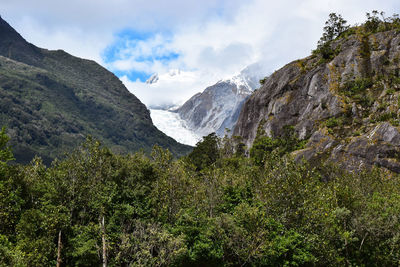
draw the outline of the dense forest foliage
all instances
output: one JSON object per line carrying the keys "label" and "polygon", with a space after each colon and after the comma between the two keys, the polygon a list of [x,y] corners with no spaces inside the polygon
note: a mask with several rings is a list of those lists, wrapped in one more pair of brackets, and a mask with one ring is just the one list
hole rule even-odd
{"label": "dense forest foliage", "polygon": [[0,136],[0,266],[55,266],[58,260],[61,266],[97,266],[105,260],[109,266],[336,266],[341,265],[356,266],[397,266],[400,262],[400,176],[377,169],[351,173],[331,165],[295,163],[287,152],[298,146],[296,139],[285,143],[283,149],[271,138],[261,136],[257,139],[249,157],[244,156],[243,145],[236,145],[238,141],[226,138],[221,140],[212,134],[204,138],[187,157],[175,160],[167,150],[155,146],[150,157],[140,153],[129,155],[117,155],[90,138],[72,154],[46,168],[38,157],[26,165],[7,164],[13,158],[4,129]]}

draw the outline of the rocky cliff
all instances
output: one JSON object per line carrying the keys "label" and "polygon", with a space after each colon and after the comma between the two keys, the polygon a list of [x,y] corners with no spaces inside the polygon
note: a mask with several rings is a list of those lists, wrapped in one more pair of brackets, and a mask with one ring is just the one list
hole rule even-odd
{"label": "rocky cliff", "polygon": [[305,158],[309,160],[321,158],[342,162],[348,169],[356,169],[362,166],[379,165],[396,172],[400,172],[400,134],[399,130],[400,106],[400,30],[396,28],[373,33],[367,32],[363,26],[351,28],[329,44],[329,54],[317,50],[312,56],[290,63],[266,78],[264,85],[246,101],[241,112],[233,134],[243,137],[248,147],[252,144],[260,127],[272,138],[280,135],[285,125],[293,126],[299,138],[309,140],[305,148],[293,153],[297,159]]}
{"label": "rocky cliff", "polygon": [[141,149],[149,151],[155,143],[169,149],[176,155],[181,155],[189,151],[190,147],[181,145],[158,130],[152,123],[149,112],[144,104],[128,91],[117,77],[93,61],[77,58],[61,50],[53,51],[39,48],[27,42],[6,22],[0,18],[0,126],[6,126],[17,161],[22,162],[30,161],[35,155],[40,155],[47,164],[54,158],[63,156],[66,151],[70,150],[84,140],[86,135],[91,135],[100,140],[116,152],[131,152]]}

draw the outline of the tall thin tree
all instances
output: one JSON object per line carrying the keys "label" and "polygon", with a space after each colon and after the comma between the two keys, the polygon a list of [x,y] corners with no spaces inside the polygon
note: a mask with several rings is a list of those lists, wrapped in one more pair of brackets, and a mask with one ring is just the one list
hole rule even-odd
{"label": "tall thin tree", "polygon": [[59,267],[61,266],[62,261],[61,257],[62,241],[62,233],[60,229],[58,236],[58,240],[57,257],[57,262],[56,266]]}

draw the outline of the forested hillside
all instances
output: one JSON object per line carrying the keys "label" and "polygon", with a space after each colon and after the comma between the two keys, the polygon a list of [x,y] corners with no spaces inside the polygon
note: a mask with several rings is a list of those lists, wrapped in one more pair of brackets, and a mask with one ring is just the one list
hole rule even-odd
{"label": "forested hillside", "polygon": [[64,153],[70,151],[84,141],[86,135],[90,134],[101,140],[117,153],[125,153],[137,151],[141,149],[150,152],[153,145],[157,144],[172,151],[175,156],[182,155],[190,151],[190,147],[180,144],[157,129],[152,123],[149,112],[143,103],[127,90],[120,80],[113,74],[93,61],[81,59],[70,55],[62,50],[52,51],[41,49],[27,42],[6,22],[0,18],[0,126],[7,126],[7,130],[10,136],[17,162],[27,163],[36,155],[41,156],[44,162],[49,165],[52,160],[58,157],[63,157]]}

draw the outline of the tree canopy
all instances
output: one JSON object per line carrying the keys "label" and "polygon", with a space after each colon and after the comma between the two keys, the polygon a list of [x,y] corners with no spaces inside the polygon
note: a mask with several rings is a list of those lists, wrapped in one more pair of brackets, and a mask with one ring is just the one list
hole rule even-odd
{"label": "tree canopy", "polygon": [[395,266],[400,258],[399,226],[400,202],[400,178],[377,169],[358,173],[349,173],[336,166],[295,163],[288,154],[298,143],[289,126],[286,135],[292,141],[258,137],[260,142],[255,144],[249,159],[233,151],[243,146],[236,146],[227,138],[220,140],[214,135],[206,136],[189,157],[174,160],[170,152],[155,146],[150,157],[140,153],[123,156],[114,154],[91,137],[78,149],[63,160],[53,162],[52,167],[47,167],[37,158],[27,165],[12,165],[5,163],[12,158],[4,131],[0,134],[3,167],[0,184],[0,266],[54,266],[59,259],[61,266],[97,266],[107,257],[108,266],[303,266],[374,265]]}

